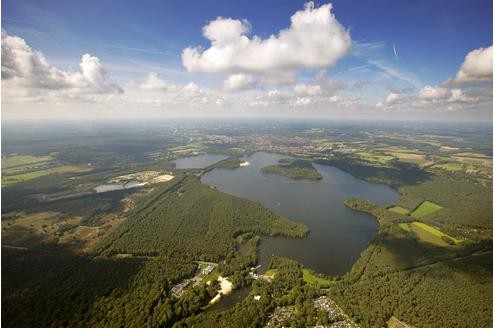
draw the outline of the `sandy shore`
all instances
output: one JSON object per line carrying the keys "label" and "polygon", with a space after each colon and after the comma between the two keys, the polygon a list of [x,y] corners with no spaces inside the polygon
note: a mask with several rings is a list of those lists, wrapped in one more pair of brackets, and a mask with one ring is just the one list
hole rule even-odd
{"label": "sandy shore", "polygon": [[166,174],[164,175],[160,175],[154,178],[153,177],[152,183],[166,182],[171,180],[175,177],[174,176]]}
{"label": "sandy shore", "polygon": [[210,301],[210,305],[211,304],[215,303],[220,300],[221,296],[222,295],[226,295],[232,292],[233,286],[233,284],[227,279],[229,278],[224,278],[220,276],[219,276],[218,280],[220,283],[220,290],[216,296]]}
{"label": "sandy shore", "polygon": [[242,167],[245,167],[250,165],[251,163],[247,161],[243,161],[239,164],[241,168]]}

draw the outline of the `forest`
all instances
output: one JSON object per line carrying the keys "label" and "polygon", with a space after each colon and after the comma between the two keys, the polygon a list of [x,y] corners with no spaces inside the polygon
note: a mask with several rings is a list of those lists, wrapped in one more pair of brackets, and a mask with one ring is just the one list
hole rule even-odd
{"label": "forest", "polygon": [[[2,314],[5,324],[10,327],[43,326],[98,326],[117,325],[150,326],[170,325],[201,310],[216,292],[215,286],[200,285],[188,291],[179,300],[169,295],[170,288],[183,279],[192,276],[196,270],[196,261],[226,262],[219,267],[221,273],[232,276],[233,281],[240,287],[246,284],[248,273],[246,269],[254,264],[253,252],[243,255],[236,252],[236,237],[246,233],[268,235],[281,235],[299,238],[309,233],[304,225],[282,218],[257,203],[227,195],[201,184],[195,176],[186,174],[181,178],[169,182],[140,199],[124,224],[104,241],[92,256],[82,256],[65,251],[25,250],[2,248],[4,263],[2,291]],[[43,273],[47,268],[51,268],[48,275]],[[29,315],[34,310],[37,316]]]}
{"label": "forest", "polygon": [[[64,130],[34,129],[31,133],[14,133],[4,148],[10,158],[38,157],[48,162],[35,169],[36,162],[8,168],[15,177],[17,170],[48,170],[53,167],[86,166],[88,170],[44,174],[25,181],[18,181],[2,188],[2,320],[6,327],[265,327],[277,313],[288,313],[280,325],[298,327],[330,324],[334,319],[315,307],[314,301],[323,296],[337,303],[348,316],[362,327],[384,327],[392,316],[417,327],[490,327],[492,318],[492,182],[483,174],[433,168],[457,153],[477,152],[476,156],[492,158],[487,136],[473,130],[418,126],[409,130],[382,125],[336,124],[330,123],[316,127],[316,123],[278,124],[277,129],[251,122],[240,128],[230,123],[222,125],[188,122],[173,128],[169,126],[132,127],[111,126],[97,135],[71,128]],[[241,164],[241,157],[258,150],[277,152],[300,159],[283,161],[274,166],[301,176],[307,174],[316,177],[312,162],[337,167],[362,180],[390,185],[401,194],[396,203],[379,205],[358,198],[346,199],[348,208],[370,214],[380,223],[378,233],[356,261],[350,272],[341,276],[327,277],[312,272],[293,260],[274,257],[270,265],[271,279],[254,279],[252,268],[257,265],[260,237],[269,235],[303,239],[310,232],[305,225],[284,218],[256,202],[231,196],[201,183],[201,174],[218,168],[235,169]],[[235,288],[251,288],[247,296],[225,311],[213,311],[208,304],[218,291],[218,284],[214,279],[187,286],[179,298],[172,294],[172,288],[198,274],[199,261],[214,262],[217,266],[212,276],[227,276]],[[96,193],[94,187],[121,176],[152,169],[175,176],[172,180],[131,190]],[[200,169],[176,169],[171,160],[197,151],[228,155],[227,159]],[[429,226],[459,242],[436,246],[409,229],[414,225]],[[49,224],[36,221],[23,232],[29,237],[18,241],[6,233],[22,220],[46,213],[50,215]],[[81,227],[94,233],[94,243],[82,253],[78,248],[73,232]],[[411,154],[424,154],[423,163],[440,157],[438,164],[423,166],[387,154]],[[435,204],[436,210],[414,217],[412,213],[423,204]],[[458,147],[448,153],[440,147]]]}
{"label": "forest", "polygon": [[282,159],[278,165],[274,165],[266,166],[261,169],[262,173],[267,174],[280,174],[293,179],[302,179],[317,180],[321,180],[322,178],[321,174],[314,168],[310,161],[306,160],[298,159]]}

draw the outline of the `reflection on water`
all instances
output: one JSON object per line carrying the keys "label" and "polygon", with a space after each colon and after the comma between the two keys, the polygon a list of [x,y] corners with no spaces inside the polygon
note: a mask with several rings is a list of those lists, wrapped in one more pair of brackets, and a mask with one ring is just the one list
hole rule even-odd
{"label": "reflection on water", "polygon": [[258,201],[282,216],[307,224],[311,232],[305,239],[296,239],[280,237],[270,238],[263,238],[260,248],[260,258],[261,270],[266,269],[272,255],[288,257],[297,260],[315,271],[329,275],[337,275],[347,272],[377,233],[378,225],[375,219],[369,215],[351,210],[344,205],[345,198],[355,197],[369,200],[379,204],[391,203],[399,199],[399,194],[388,186],[366,183],[341,170],[330,166],[314,164],[315,168],[321,173],[324,179],[317,181],[293,180],[277,174],[262,175],[260,168],[267,165],[277,164],[278,160],[288,156],[263,152],[258,152],[245,159],[252,165],[232,170],[216,169],[205,174],[202,178],[203,183],[217,187],[221,191],[237,196]]}

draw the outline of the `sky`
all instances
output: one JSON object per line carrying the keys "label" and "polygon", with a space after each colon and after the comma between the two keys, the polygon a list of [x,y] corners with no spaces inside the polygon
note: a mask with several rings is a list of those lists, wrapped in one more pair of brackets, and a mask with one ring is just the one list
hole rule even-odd
{"label": "sky", "polygon": [[493,5],[491,0],[422,1],[398,0],[311,2],[282,0],[266,1],[121,1],[3,0],[2,6],[2,119],[101,119],[196,117],[282,117],[372,119],[492,120],[493,86]]}

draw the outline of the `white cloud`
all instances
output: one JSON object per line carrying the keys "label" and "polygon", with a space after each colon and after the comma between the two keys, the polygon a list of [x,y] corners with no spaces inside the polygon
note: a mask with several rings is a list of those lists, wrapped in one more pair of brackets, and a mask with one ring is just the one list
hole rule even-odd
{"label": "white cloud", "polygon": [[224,81],[223,86],[223,90],[228,91],[238,91],[243,90],[250,89],[255,87],[257,82],[255,78],[251,75],[247,74],[232,74]]}
{"label": "white cloud", "polygon": [[376,104],[377,107],[382,107],[386,106],[388,107],[393,105],[397,103],[400,97],[400,96],[398,93],[394,92],[390,92],[387,96],[384,101],[381,101]]}
{"label": "white cloud", "polygon": [[140,87],[142,90],[155,91],[174,91],[176,88],[176,86],[170,84],[163,80],[158,77],[157,73],[153,72],[151,72],[147,77],[144,83],[141,84]]}
{"label": "white cloud", "polygon": [[212,21],[207,25],[203,29],[203,35],[212,42],[212,45],[221,47],[230,45],[230,44],[238,42],[241,36],[248,33],[250,29],[249,22],[246,20],[235,20],[230,18],[226,18],[218,17],[216,20]]}
{"label": "white cloud", "polygon": [[194,82],[190,82],[182,88],[182,91],[186,92],[184,93],[195,94],[200,94],[203,92],[199,86],[195,83]]}
{"label": "white cloud", "polygon": [[420,90],[418,94],[418,98],[422,101],[430,102],[434,102],[439,100],[448,98],[449,94],[449,90],[446,88],[434,86],[427,85],[420,89]]}
{"label": "white cloud", "polygon": [[297,84],[294,88],[294,92],[299,96],[316,96],[321,94],[322,92],[321,86],[316,84]]}
{"label": "white cloud", "polygon": [[459,89],[450,89],[442,87],[435,86],[431,86],[427,85],[420,90],[418,94],[417,98],[422,104],[429,103],[443,103],[447,102],[452,103],[473,103],[479,100],[477,97],[470,96],[466,94],[463,90]]}
{"label": "white cloud", "polygon": [[386,97],[385,102],[387,104],[392,104],[396,102],[399,98],[399,94],[397,93],[392,92]]}
{"label": "white cloud", "polygon": [[341,80],[333,79],[328,79],[325,77],[326,71],[322,71],[317,73],[313,82],[307,84],[301,83],[295,85],[293,89],[294,95],[301,98],[301,99],[298,103],[297,98],[295,103],[302,104],[305,102],[302,98],[310,99],[312,104],[320,103],[321,104],[326,104],[329,102],[335,103],[340,101],[340,96],[337,95],[338,91],[346,88],[345,84]]}
{"label": "white cloud", "polygon": [[2,80],[4,80],[4,87],[16,89],[18,94],[22,94],[21,89],[25,89],[23,93],[40,93],[36,90],[60,90],[59,96],[67,95],[68,98],[77,98],[79,95],[91,93],[121,93],[122,89],[118,86],[109,83],[106,78],[106,73],[99,59],[88,54],[84,54],[79,65],[81,70],[80,72],[65,71],[50,65],[45,57],[41,52],[33,50],[23,39],[15,36],[10,36],[6,32],[2,32]]}
{"label": "white cloud", "polygon": [[448,100],[450,102],[457,102],[459,103],[464,102],[464,103],[477,101],[478,100],[477,98],[466,95],[461,89],[452,89],[451,92],[451,94]]}
{"label": "white cloud", "polygon": [[274,85],[288,85],[294,83],[297,79],[297,75],[296,71],[268,71],[263,73],[263,79],[262,79],[265,84]]}
{"label": "white cloud", "polygon": [[272,72],[293,71],[302,68],[323,68],[333,66],[341,58],[347,54],[351,46],[351,38],[349,33],[336,19],[331,10],[333,5],[327,4],[315,8],[313,2],[308,2],[305,6],[304,10],[298,11],[291,17],[291,24],[289,28],[279,31],[278,35],[273,35],[266,39],[262,39],[256,36],[250,38],[246,35],[250,29],[247,21],[243,21],[220,17],[206,25],[203,29],[203,35],[212,43],[206,51],[198,47],[189,47],[183,50],[182,57],[182,63],[189,72],[205,72],[209,73],[230,72],[247,72],[264,74]]}
{"label": "white cloud", "polygon": [[294,106],[306,106],[312,103],[312,99],[308,97],[297,97],[294,103]]}
{"label": "white cloud", "polygon": [[492,81],[493,75],[493,46],[486,48],[480,48],[472,51],[467,54],[464,61],[456,75],[454,82],[459,83],[482,82]]}

